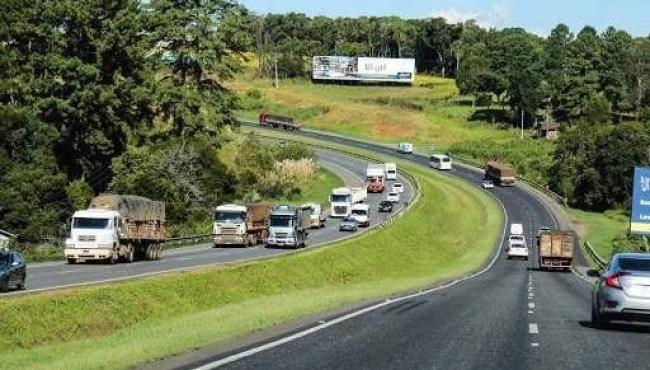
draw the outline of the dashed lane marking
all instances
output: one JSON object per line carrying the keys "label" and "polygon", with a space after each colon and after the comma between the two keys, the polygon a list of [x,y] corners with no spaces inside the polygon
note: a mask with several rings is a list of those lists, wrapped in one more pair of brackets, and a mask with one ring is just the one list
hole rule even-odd
{"label": "dashed lane marking", "polygon": [[535,323],[529,323],[529,333],[532,334],[539,334],[539,330],[537,324]]}

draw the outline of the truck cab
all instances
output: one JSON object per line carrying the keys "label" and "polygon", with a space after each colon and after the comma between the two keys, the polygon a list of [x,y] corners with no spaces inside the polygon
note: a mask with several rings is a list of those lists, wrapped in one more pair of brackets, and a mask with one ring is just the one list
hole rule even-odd
{"label": "truck cab", "polygon": [[272,247],[276,247],[287,246],[295,248],[306,246],[307,229],[310,224],[308,213],[303,212],[303,209],[286,205],[282,205],[274,208],[271,213],[269,227],[269,236],[267,246]]}
{"label": "truck cab", "polygon": [[70,224],[70,234],[66,242],[64,253],[69,263],[73,263],[88,260],[116,260],[121,238],[124,238],[123,223],[119,213],[116,211],[100,209],[87,209],[89,210],[76,211],[73,215]]}
{"label": "truck cab", "polygon": [[367,192],[379,193],[383,192],[385,188],[386,175],[385,172],[385,165],[378,165],[370,164],[367,168]]}
{"label": "truck cab", "polygon": [[370,214],[369,216],[370,210],[369,205],[361,203],[360,204],[356,204],[351,207],[351,216],[358,224],[360,226],[368,227],[370,222]]}
{"label": "truck cab", "polygon": [[247,207],[233,204],[227,204],[216,207],[214,217],[213,231],[215,247],[226,245],[245,245],[247,242],[247,226],[246,222],[247,216]]}
{"label": "truck cab", "polygon": [[333,217],[341,218],[349,216],[350,212],[352,194],[351,189],[343,187],[345,188],[337,188],[333,189],[330,196],[331,210],[330,216]]}

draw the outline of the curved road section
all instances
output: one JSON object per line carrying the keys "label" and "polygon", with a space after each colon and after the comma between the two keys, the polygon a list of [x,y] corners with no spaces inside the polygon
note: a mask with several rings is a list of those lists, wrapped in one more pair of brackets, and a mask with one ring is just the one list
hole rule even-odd
{"label": "curved road section", "polygon": [[[17,294],[106,282],[133,278],[209,265],[215,265],[270,257],[289,253],[294,250],[282,249],[268,249],[263,247],[241,248],[213,248],[209,243],[191,247],[181,248],[165,252],[162,259],[157,261],[141,261],[130,264],[121,263],[116,265],[100,264],[81,264],[69,265],[61,262],[28,265],[27,291],[12,293]],[[324,150],[315,151],[322,166],[329,169],[342,178],[346,186],[365,186],[365,182],[367,161]],[[339,220],[328,218],[325,228],[310,230],[307,247],[315,247],[344,238],[351,234],[338,231]],[[385,194],[369,194],[367,203],[371,206],[371,227],[388,219],[392,214],[377,212],[377,204],[385,198]],[[404,184],[406,190],[401,199],[410,200],[413,195],[410,184],[402,177],[398,180]],[[393,214],[404,205],[404,201],[395,208]]]}
{"label": "curved road section", "polygon": [[[228,369],[525,369],[623,369],[644,368],[649,358],[650,326],[615,323],[603,331],[590,326],[590,296],[591,284],[574,274],[539,271],[534,247],[529,261],[508,261],[500,247],[494,265],[483,274],[453,286],[377,308],[335,323],[319,322],[299,333],[270,342],[250,345],[233,354],[213,354],[211,359],[190,359],[192,368],[210,369],[218,365]],[[558,227],[558,221],[542,199],[520,186],[512,188],[497,188],[491,191],[505,207],[508,223],[523,223],[529,245],[534,245],[534,235],[540,226]],[[399,157],[391,148],[322,133],[306,131],[302,135]],[[483,174],[467,167],[456,166],[451,174],[478,186]],[[426,166],[427,158],[420,156],[400,156]]]}

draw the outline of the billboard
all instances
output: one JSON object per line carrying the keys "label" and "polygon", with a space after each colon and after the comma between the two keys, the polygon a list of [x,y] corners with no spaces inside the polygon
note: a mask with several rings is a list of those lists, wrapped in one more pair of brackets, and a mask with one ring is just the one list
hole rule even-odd
{"label": "billboard", "polygon": [[638,234],[650,235],[650,167],[636,167],[634,171],[634,178],[631,221],[631,233]]}
{"label": "billboard", "polygon": [[330,56],[314,56],[312,63],[312,80],[319,80],[348,81],[371,82],[385,82],[413,84],[415,76],[415,59],[409,58],[382,58],[360,57]]}

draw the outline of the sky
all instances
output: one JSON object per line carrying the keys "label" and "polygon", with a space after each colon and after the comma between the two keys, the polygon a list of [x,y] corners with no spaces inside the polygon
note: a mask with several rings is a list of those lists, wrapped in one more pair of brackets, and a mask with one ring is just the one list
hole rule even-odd
{"label": "sky", "polygon": [[323,15],[332,17],[345,16],[354,17],[364,15],[396,15],[406,18],[422,18],[440,16],[453,23],[470,19],[476,19],[478,23],[486,27],[520,27],[544,37],[559,23],[566,23],[575,34],[586,25],[590,25],[601,31],[610,26],[622,29],[636,36],[650,36],[650,0],[528,0],[382,0],[318,0],[314,1],[300,0],[239,0],[249,9],[258,13],[286,13],[291,11],[305,13],[310,16]]}

